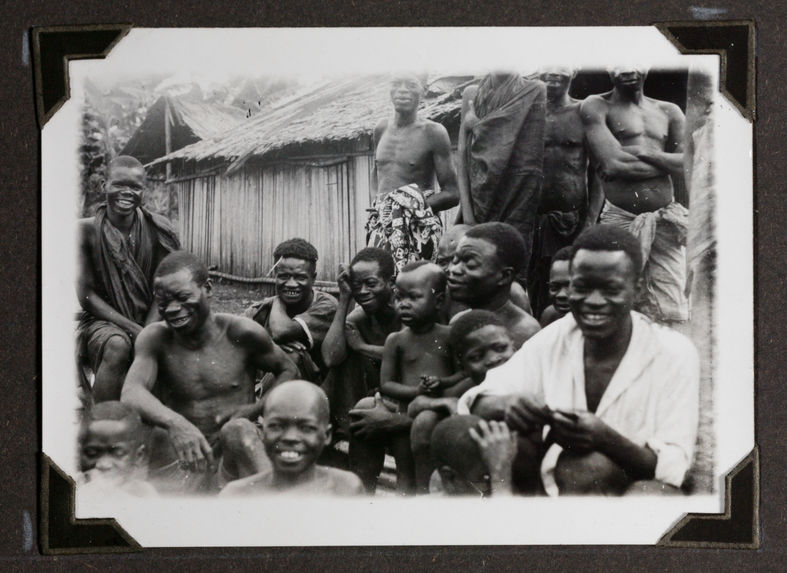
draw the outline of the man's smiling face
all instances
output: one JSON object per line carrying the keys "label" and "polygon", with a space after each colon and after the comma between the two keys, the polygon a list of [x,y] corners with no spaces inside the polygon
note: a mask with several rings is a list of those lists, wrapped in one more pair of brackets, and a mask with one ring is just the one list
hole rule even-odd
{"label": "man's smiling face", "polygon": [[588,338],[607,339],[625,330],[625,326],[630,317],[637,291],[637,275],[634,269],[634,264],[624,251],[600,251],[581,249],[576,252],[571,262],[570,272],[569,303],[573,314],[584,336]]}
{"label": "man's smiling face", "polygon": [[314,263],[300,258],[284,256],[277,262],[275,275],[276,287],[276,293],[286,307],[297,306],[306,300],[311,296],[314,282],[316,276]]}
{"label": "man's smiling face", "polygon": [[140,167],[131,167],[119,165],[111,168],[106,182],[105,189],[108,208],[116,214],[125,216],[133,213],[135,209],[141,205],[142,192],[145,190],[146,178],[144,169]]}

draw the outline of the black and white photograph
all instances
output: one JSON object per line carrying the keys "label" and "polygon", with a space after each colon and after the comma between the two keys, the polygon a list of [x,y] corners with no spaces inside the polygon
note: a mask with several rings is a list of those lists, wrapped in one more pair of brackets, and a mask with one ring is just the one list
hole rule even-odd
{"label": "black and white photograph", "polygon": [[75,482],[77,518],[112,518],[142,547],[201,546],[655,544],[687,513],[724,513],[726,476],[754,447],[752,125],[720,90],[718,55],[682,55],[656,27],[556,28],[131,29],[104,58],[69,61],[70,97],[41,130],[42,451]]}

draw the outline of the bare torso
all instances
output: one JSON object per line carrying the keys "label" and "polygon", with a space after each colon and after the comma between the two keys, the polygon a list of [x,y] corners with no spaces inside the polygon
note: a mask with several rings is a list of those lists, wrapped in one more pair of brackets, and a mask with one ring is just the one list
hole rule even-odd
{"label": "bare torso", "polygon": [[402,186],[414,183],[424,190],[433,188],[435,169],[433,157],[433,143],[428,131],[431,121],[418,118],[414,123],[399,128],[390,120],[381,128],[375,153],[375,162],[378,184],[377,197],[388,193]]}
{"label": "bare torso", "polygon": [[422,375],[444,377],[453,374],[453,364],[448,344],[448,338],[449,328],[444,325],[437,324],[427,333],[415,333],[408,327],[398,333],[397,348],[397,368],[400,378],[398,382],[405,385],[414,387],[420,385]]}
{"label": "bare torso", "polygon": [[536,319],[514,304],[509,300],[499,309],[496,312],[504,322],[514,344],[515,349],[519,349],[527,340],[540,330],[540,325]]}
{"label": "bare torso", "polygon": [[367,315],[362,308],[358,307],[349,314],[347,321],[355,325],[364,341],[368,344],[378,346],[383,346],[387,337],[392,333],[401,329],[401,324],[398,318],[390,322],[382,322],[375,317]]}
{"label": "bare torso", "polygon": [[[622,146],[639,146],[664,151],[667,143],[669,131],[669,117],[663,107],[662,102],[644,96],[640,103],[622,102],[611,103],[611,93],[602,97],[608,103],[606,121],[609,129]],[[665,171],[663,175],[649,179],[637,180],[614,179],[604,182],[604,190],[607,200],[621,208],[634,213],[639,213],[658,210],[670,203],[673,197],[673,189],[670,177]]]}
{"label": "bare torso", "polygon": [[163,382],[166,395],[164,399],[170,408],[183,416],[203,433],[210,442],[221,428],[216,418],[239,406],[254,403],[254,380],[255,368],[249,359],[249,350],[232,338],[232,323],[237,318],[224,314],[216,314],[215,319],[220,328],[219,333],[211,340],[199,348],[193,349],[182,346],[171,333],[163,338],[158,356],[159,364],[159,381]]}
{"label": "bare torso", "polygon": [[584,134],[584,127],[579,113],[580,101],[571,100],[569,105],[553,108],[547,105],[545,136],[543,195],[541,212],[556,211],[568,211],[584,209],[587,203],[587,155]]}

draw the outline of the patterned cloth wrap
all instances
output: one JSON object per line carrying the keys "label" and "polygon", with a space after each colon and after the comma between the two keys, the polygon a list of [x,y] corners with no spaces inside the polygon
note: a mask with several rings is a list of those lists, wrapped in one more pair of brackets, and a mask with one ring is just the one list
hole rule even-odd
{"label": "patterned cloth wrap", "polygon": [[438,245],[442,232],[442,223],[440,219],[426,203],[426,199],[433,194],[433,190],[421,190],[417,184],[408,184],[377,198],[369,212],[366,225],[367,239],[367,246],[382,248],[392,253],[398,273],[407,263],[421,259],[435,261]]}

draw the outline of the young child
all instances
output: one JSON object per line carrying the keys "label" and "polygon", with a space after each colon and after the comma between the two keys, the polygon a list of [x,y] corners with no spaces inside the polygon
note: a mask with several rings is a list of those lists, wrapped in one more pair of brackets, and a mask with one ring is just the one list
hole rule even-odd
{"label": "young child", "polygon": [[487,371],[504,363],[511,357],[514,351],[514,344],[501,318],[490,311],[476,309],[467,312],[458,317],[450,326],[449,343],[455,362],[460,369],[459,373],[450,378],[461,378],[460,382],[454,384],[452,379],[438,381],[438,386],[442,388],[441,397],[419,396],[409,404],[408,413],[414,420],[410,431],[411,446],[416,467],[416,483],[419,494],[428,492],[429,479],[436,465],[430,450],[431,438],[435,426],[446,416],[455,414],[458,398],[469,388],[483,382]]}
{"label": "young child", "polygon": [[449,417],[438,424],[433,433],[431,445],[439,473],[439,480],[433,480],[432,489],[436,493],[440,490],[447,495],[478,495],[482,497],[512,495],[512,471],[513,461],[516,454],[516,432],[511,432],[503,421],[486,421],[476,416],[463,415]]}
{"label": "young child", "polygon": [[323,450],[331,442],[331,426],[329,422],[329,408],[327,396],[318,386],[306,381],[289,381],[274,387],[267,395],[264,402],[262,439],[266,453],[271,462],[271,469],[227,484],[220,494],[226,496],[255,495],[277,493],[344,495],[360,494],[364,492],[360,479],[353,473],[334,468],[320,466],[316,463]]}
{"label": "young child", "polygon": [[555,321],[561,318],[570,312],[568,292],[569,282],[569,262],[571,255],[571,246],[559,249],[554,255],[551,262],[548,287],[551,305],[545,309],[540,318],[540,323],[542,328]]}
{"label": "young child", "polygon": [[148,457],[145,444],[147,433],[139,415],[132,407],[118,401],[106,401],[96,404],[86,411],[78,437],[80,468],[82,473],[77,481],[80,486],[80,495],[94,495],[98,493],[114,497],[124,494],[136,497],[148,497],[158,495],[153,486],[147,482]]}
{"label": "young child", "polygon": [[[391,412],[405,413],[410,402],[419,395],[436,395],[435,379],[447,378],[455,372],[448,344],[449,327],[437,323],[444,298],[446,280],[444,272],[436,264],[425,261],[417,261],[404,266],[396,280],[396,303],[403,329],[389,335],[384,344],[380,380],[380,398],[365,398],[358,403],[353,411],[374,408],[379,399]],[[397,475],[397,489],[402,493],[412,493],[414,486],[414,471],[409,432],[398,430],[387,432],[383,440],[373,440],[388,445],[396,461]],[[384,454],[384,448],[372,448],[370,443],[363,445],[365,459],[358,470],[368,489],[372,492],[381,468],[379,461]]]}

